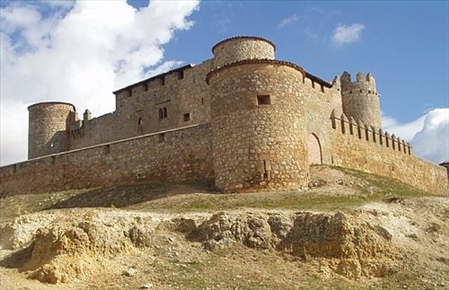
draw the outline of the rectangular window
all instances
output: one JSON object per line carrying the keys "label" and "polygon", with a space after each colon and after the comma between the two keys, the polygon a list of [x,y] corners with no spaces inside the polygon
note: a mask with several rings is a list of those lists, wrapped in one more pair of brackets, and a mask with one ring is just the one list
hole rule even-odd
{"label": "rectangular window", "polygon": [[158,142],[161,143],[165,141],[165,135],[163,134],[159,134],[158,137]]}
{"label": "rectangular window", "polygon": [[191,118],[190,113],[187,113],[183,115],[183,118],[184,122],[187,122],[191,120]]}
{"label": "rectangular window", "polygon": [[270,95],[257,95],[257,105],[269,105],[271,104],[271,100]]}

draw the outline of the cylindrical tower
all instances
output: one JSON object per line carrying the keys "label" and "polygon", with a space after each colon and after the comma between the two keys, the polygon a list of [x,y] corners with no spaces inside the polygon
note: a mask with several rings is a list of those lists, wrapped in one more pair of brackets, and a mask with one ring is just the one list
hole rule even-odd
{"label": "cylindrical tower", "polygon": [[366,76],[360,72],[358,73],[356,82],[351,82],[351,75],[345,71],[340,79],[341,83],[342,100],[343,110],[344,114],[348,117],[353,117],[356,121],[360,121],[366,125],[372,126],[378,129],[382,128],[381,119],[381,115],[379,98],[376,87],[376,83],[374,77],[369,72]]}
{"label": "cylindrical tower", "polygon": [[275,45],[270,41],[263,38],[251,36],[240,36],[238,37],[228,38],[216,44],[212,49],[214,56],[214,67],[217,68],[236,61],[251,59],[275,59]]}
{"label": "cylindrical tower", "polygon": [[29,113],[29,126],[28,149],[28,158],[30,159],[69,150],[69,134],[67,129],[69,124],[75,120],[75,108],[72,104],[61,102],[47,102],[43,103],[38,103],[28,107]]}
{"label": "cylindrical tower", "polygon": [[272,60],[253,60],[235,62],[208,73],[207,80],[210,86],[211,98],[211,116],[214,159],[215,182],[217,187],[225,192],[256,190],[284,190],[297,189],[307,184],[309,169],[307,158],[307,139],[303,101],[302,80],[305,72],[299,67],[291,63]]}

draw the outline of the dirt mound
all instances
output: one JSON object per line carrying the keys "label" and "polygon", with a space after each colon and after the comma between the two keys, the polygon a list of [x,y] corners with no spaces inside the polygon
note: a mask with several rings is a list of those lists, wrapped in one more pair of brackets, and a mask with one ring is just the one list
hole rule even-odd
{"label": "dirt mound", "polygon": [[310,261],[319,261],[320,267],[326,267],[335,272],[350,278],[358,278],[362,276],[382,276],[394,260],[394,247],[389,241],[368,224],[359,222],[350,215],[341,213],[279,212],[223,212],[211,216],[199,215],[188,218],[153,216],[149,214],[107,210],[72,210],[70,214],[40,213],[38,219],[31,215],[26,218],[20,217],[6,225],[10,239],[2,243],[2,246],[17,249],[21,244],[28,254],[17,267],[23,271],[28,271],[30,277],[46,283],[64,283],[86,278],[106,270],[112,257],[134,253],[140,249],[159,249],[167,246],[160,237],[169,234],[179,235],[184,239],[183,244],[195,243],[200,242],[205,250],[229,249],[237,243],[253,249],[261,249],[284,253]]}
{"label": "dirt mound", "polygon": [[220,249],[231,246],[237,242],[251,248],[266,249],[272,249],[308,260],[320,260],[321,266],[326,265],[334,271],[349,278],[353,278],[377,276],[383,276],[393,263],[395,256],[395,247],[389,242],[389,238],[381,231],[366,223],[360,222],[350,215],[339,212],[333,214],[304,212],[296,213],[256,213],[236,214],[223,212],[215,215],[189,232],[189,238],[203,243],[206,250]]}
{"label": "dirt mound", "polygon": [[[22,246],[25,252],[28,252],[28,257],[20,262],[18,266],[21,270],[30,272],[29,276],[42,282],[55,284],[88,277],[97,272],[101,272],[110,257],[114,257],[120,254],[129,253],[136,247],[147,246],[151,237],[152,225],[152,218],[143,214],[137,215],[130,213],[125,213],[94,210],[72,210],[68,212],[50,213],[46,214],[41,213],[18,218],[2,227],[2,232],[6,233],[0,244],[4,249],[17,249]],[[8,260],[14,260],[14,256]]]}

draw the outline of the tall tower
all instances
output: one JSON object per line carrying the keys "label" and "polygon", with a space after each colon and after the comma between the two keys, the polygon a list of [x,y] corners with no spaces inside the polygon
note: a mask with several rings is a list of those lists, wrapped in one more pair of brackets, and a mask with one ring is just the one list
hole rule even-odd
{"label": "tall tower", "polygon": [[226,40],[216,45],[213,50],[218,68],[209,73],[207,77],[211,94],[211,115],[215,178],[216,186],[223,191],[228,192],[243,190],[259,190],[296,189],[307,184],[309,169],[307,161],[307,146],[304,108],[303,103],[302,81],[305,73],[301,68],[291,63],[274,60],[274,45],[263,39],[251,37],[239,37]]}
{"label": "tall tower", "polygon": [[29,126],[28,149],[28,158],[30,159],[61,152],[69,150],[69,141],[68,124],[76,120],[76,110],[73,104],[59,102],[47,102],[43,103],[38,103],[28,107],[29,113]]}
{"label": "tall tower", "polygon": [[356,82],[351,82],[351,76],[348,72],[344,72],[340,79],[341,83],[342,100],[343,110],[344,114],[348,117],[353,117],[356,121],[360,121],[366,125],[372,126],[377,129],[382,128],[381,119],[381,115],[379,97],[376,86],[376,82],[372,74],[368,73],[366,76],[360,72],[358,73]]}

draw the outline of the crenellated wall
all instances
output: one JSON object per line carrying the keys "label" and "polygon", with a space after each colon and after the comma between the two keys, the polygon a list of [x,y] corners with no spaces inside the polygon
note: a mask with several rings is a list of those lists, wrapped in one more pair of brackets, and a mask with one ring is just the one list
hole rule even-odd
{"label": "crenellated wall", "polygon": [[348,120],[344,114],[340,117],[331,116],[331,124],[333,137],[334,139],[331,154],[331,162],[330,164],[393,178],[425,191],[445,195],[449,194],[449,186],[447,173],[445,168],[418,158],[412,155],[413,154],[411,145],[397,137],[381,130],[375,130],[371,127],[358,125],[355,121]]}

